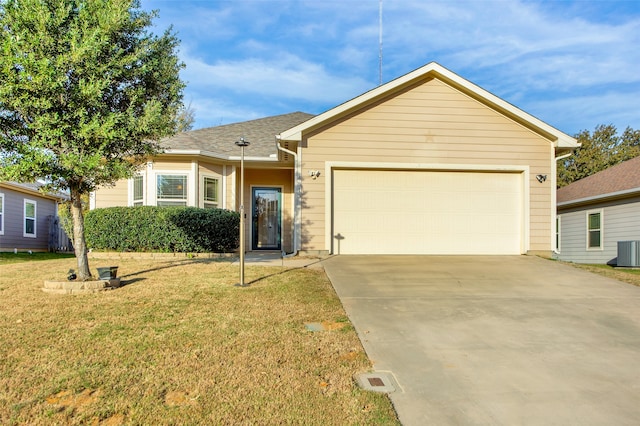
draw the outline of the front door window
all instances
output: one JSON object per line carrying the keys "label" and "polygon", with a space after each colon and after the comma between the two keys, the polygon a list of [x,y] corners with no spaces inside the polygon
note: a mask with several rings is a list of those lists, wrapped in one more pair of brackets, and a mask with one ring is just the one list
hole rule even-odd
{"label": "front door window", "polygon": [[252,249],[255,250],[263,249],[268,250],[281,250],[281,225],[281,188],[253,188],[252,195]]}

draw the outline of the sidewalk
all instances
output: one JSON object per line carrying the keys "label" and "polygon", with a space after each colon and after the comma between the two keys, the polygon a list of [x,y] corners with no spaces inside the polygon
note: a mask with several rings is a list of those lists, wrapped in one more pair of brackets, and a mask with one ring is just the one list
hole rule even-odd
{"label": "sidewalk", "polygon": [[[322,260],[324,258],[314,257],[292,256],[283,258],[281,252],[248,252],[245,256],[245,265],[254,266],[266,266],[292,268],[323,268]],[[232,264],[239,265],[239,257],[235,257]]]}

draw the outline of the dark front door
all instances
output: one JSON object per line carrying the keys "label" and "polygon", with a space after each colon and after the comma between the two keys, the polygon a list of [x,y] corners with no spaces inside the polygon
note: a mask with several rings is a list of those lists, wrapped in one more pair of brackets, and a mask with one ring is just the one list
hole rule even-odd
{"label": "dark front door", "polygon": [[253,188],[252,193],[252,250],[281,250],[281,188]]}

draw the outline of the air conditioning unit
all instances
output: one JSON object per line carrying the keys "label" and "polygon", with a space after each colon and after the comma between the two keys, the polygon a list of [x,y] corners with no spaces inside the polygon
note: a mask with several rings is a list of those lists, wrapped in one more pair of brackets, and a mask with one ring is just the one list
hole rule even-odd
{"label": "air conditioning unit", "polygon": [[636,240],[637,241],[617,241],[617,267],[640,267],[640,241]]}

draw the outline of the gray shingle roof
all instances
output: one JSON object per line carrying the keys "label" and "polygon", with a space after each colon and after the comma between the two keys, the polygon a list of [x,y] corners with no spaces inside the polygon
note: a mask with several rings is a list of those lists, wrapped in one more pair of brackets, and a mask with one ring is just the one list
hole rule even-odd
{"label": "gray shingle roof", "polygon": [[35,194],[44,196],[44,195],[62,200],[68,200],[69,196],[67,193],[54,191],[44,192],[46,193],[41,192],[41,189],[44,185],[38,182],[28,183],[20,183],[12,181],[6,181],[4,182],[0,182],[11,187],[22,189]]}
{"label": "gray shingle roof", "polygon": [[251,144],[245,148],[245,156],[262,157],[268,157],[272,154],[277,154],[275,136],[283,131],[296,126],[313,117],[313,115],[301,112],[295,112],[286,114],[219,126],[184,132],[167,139],[161,140],[160,144],[163,149],[208,151],[226,157],[239,155],[239,149],[234,143],[242,137]]}
{"label": "gray shingle roof", "polygon": [[630,190],[636,189],[640,190],[640,157],[636,157],[597,173],[577,181],[557,190],[557,203],[563,203],[615,193]]}

